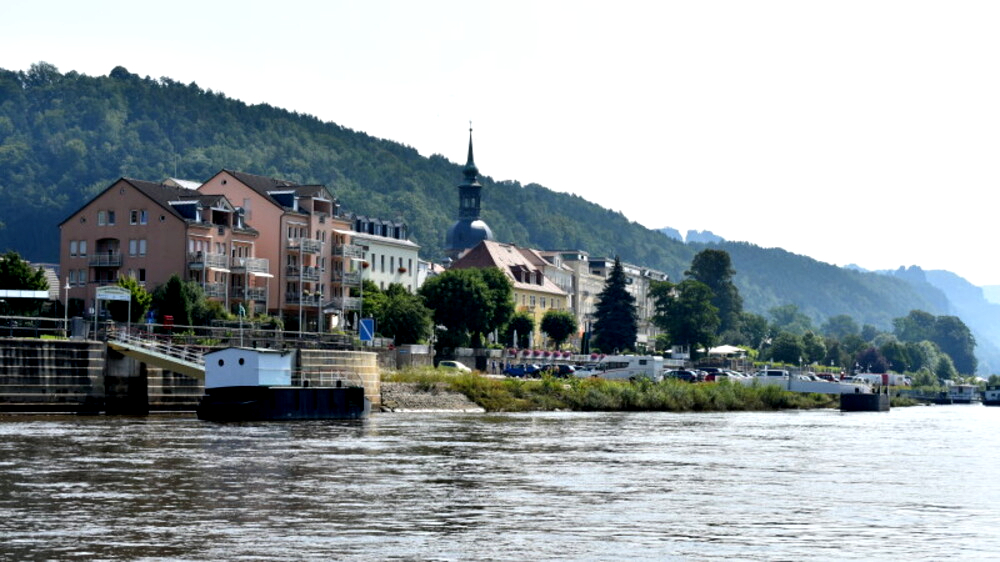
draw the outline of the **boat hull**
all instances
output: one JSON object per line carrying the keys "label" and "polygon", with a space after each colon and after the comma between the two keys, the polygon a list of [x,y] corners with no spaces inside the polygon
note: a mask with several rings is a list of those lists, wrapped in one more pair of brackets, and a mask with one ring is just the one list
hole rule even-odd
{"label": "boat hull", "polygon": [[370,401],[364,397],[364,387],[281,387],[248,386],[244,387],[227,387],[207,389],[197,409],[198,419],[209,421],[261,421],[296,420],[363,419],[370,413]]}
{"label": "boat hull", "polygon": [[881,412],[890,410],[890,398],[887,394],[881,393],[847,393],[840,395],[840,410],[847,412],[870,411]]}

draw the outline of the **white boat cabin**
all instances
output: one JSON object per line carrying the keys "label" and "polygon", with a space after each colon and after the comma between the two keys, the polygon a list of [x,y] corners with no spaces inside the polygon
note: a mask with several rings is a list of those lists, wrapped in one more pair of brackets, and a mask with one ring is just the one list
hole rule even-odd
{"label": "white boat cabin", "polygon": [[205,388],[256,386],[290,386],[292,381],[292,364],[295,352],[278,350],[232,347],[205,354]]}

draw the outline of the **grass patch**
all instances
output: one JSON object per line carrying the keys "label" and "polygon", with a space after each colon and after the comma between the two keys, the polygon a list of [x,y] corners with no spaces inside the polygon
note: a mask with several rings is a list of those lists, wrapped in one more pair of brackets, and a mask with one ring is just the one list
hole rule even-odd
{"label": "grass patch", "polygon": [[635,382],[613,381],[596,378],[576,378],[562,379],[545,376],[541,379],[490,378],[475,374],[436,370],[432,368],[415,368],[384,375],[382,381],[419,383],[428,389],[438,383],[445,383],[450,390],[462,393],[489,412],[549,411],[556,410],[593,411],[661,411],[684,412],[761,411],[792,409],[836,408],[840,405],[838,395],[792,393],[773,385],[745,385],[727,381],[716,383],[688,383],[671,379],[657,383],[645,380]]}

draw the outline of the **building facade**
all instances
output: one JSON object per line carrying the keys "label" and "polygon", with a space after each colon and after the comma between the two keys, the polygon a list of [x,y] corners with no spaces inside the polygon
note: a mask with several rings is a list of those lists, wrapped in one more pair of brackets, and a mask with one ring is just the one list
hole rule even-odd
{"label": "building facade", "polygon": [[489,240],[485,240],[466,252],[451,265],[452,269],[497,267],[511,280],[513,287],[513,297],[516,310],[529,313],[533,318],[535,327],[532,345],[541,348],[546,343],[540,328],[542,318],[548,310],[569,310],[569,294],[558,286],[546,276],[542,265],[545,261],[537,251]]}
{"label": "building facade", "polygon": [[[322,330],[356,320],[361,302],[350,291],[359,289],[368,249],[355,243],[355,234],[353,217],[341,214],[338,201],[322,185],[306,185],[223,169],[203,184],[172,179],[162,183],[120,178],[60,224],[60,268],[69,287],[68,300],[75,314],[96,311],[96,287],[116,283],[119,277],[132,276],[151,291],[174,275],[200,284],[208,298],[222,302],[232,313],[240,309],[282,317],[289,329]],[[369,248],[375,243],[377,261],[386,256],[393,269],[391,278],[402,281],[411,270],[416,279],[416,244],[388,236],[370,235]],[[407,287],[415,290],[415,281]]]}

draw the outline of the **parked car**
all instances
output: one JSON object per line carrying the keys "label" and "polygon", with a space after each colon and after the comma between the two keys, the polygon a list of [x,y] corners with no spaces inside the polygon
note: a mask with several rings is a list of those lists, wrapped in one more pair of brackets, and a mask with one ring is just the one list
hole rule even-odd
{"label": "parked car", "polygon": [[664,377],[689,382],[698,382],[699,378],[696,372],[688,370],[672,370],[665,373]]}
{"label": "parked car", "polygon": [[523,364],[519,365],[513,365],[504,370],[504,375],[515,377],[532,377],[537,375],[540,371],[540,366],[533,364]]}
{"label": "parked car", "polygon": [[554,364],[546,366],[545,371],[555,377],[564,378],[572,376],[575,372],[575,368],[573,366],[564,364]]}
{"label": "parked car", "polygon": [[457,361],[449,360],[443,360],[438,363],[439,368],[449,369],[453,369],[462,372],[471,372],[472,370],[467,366]]}

